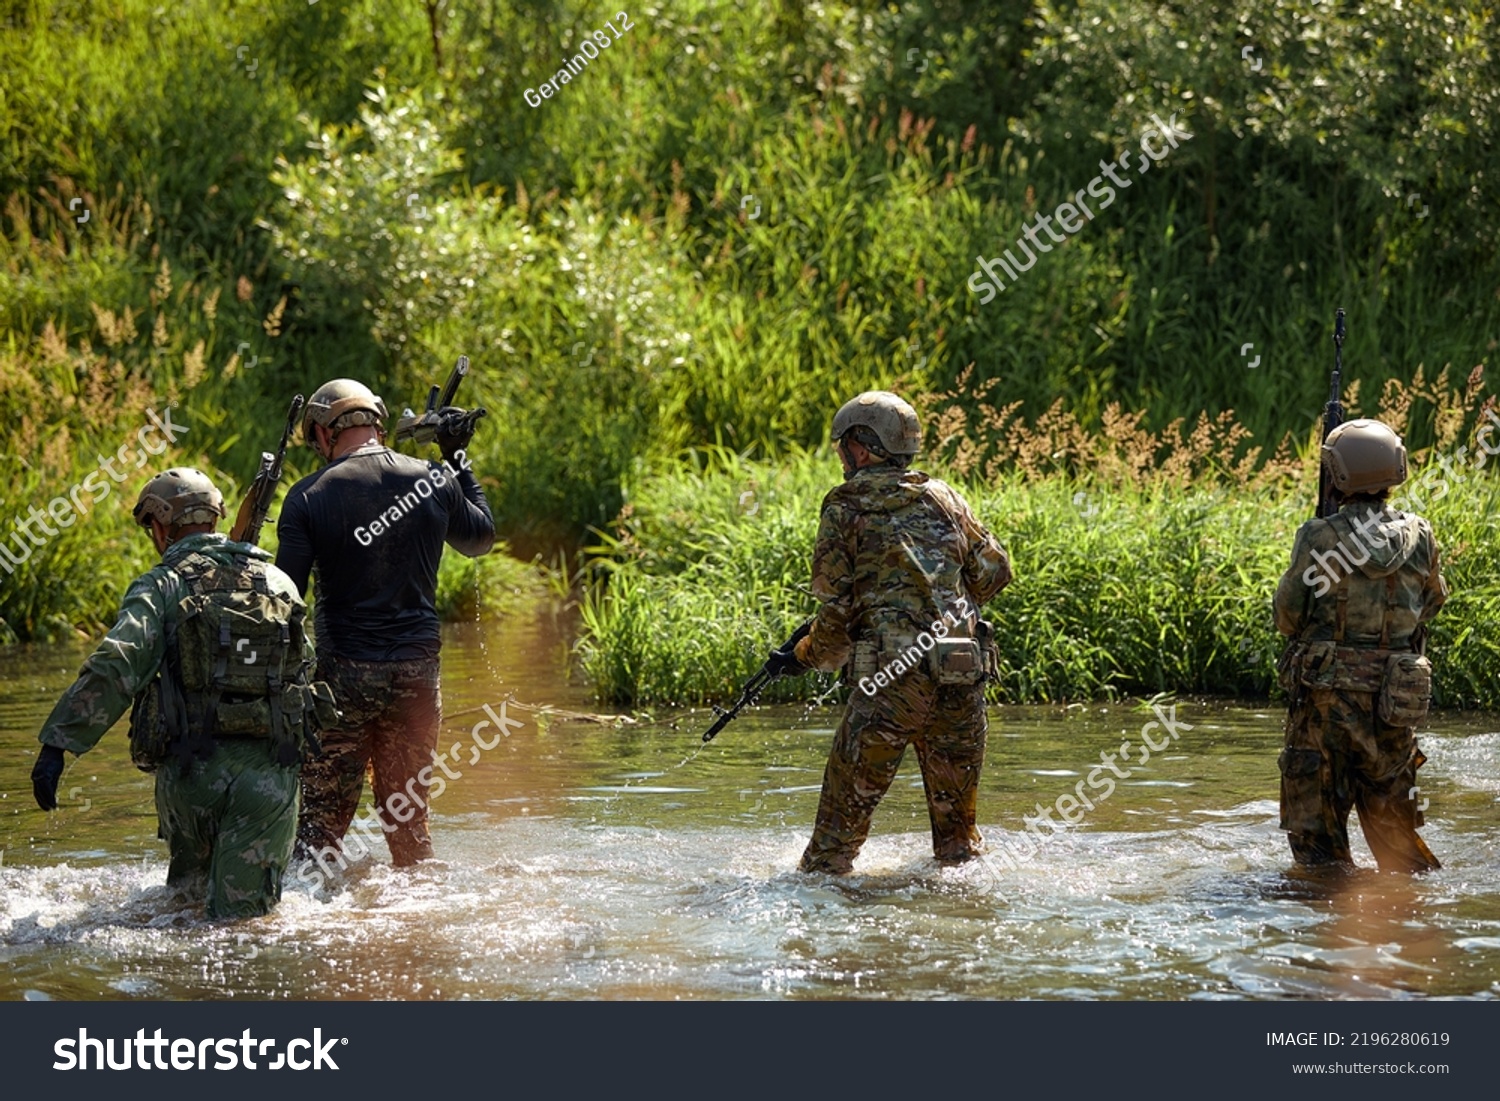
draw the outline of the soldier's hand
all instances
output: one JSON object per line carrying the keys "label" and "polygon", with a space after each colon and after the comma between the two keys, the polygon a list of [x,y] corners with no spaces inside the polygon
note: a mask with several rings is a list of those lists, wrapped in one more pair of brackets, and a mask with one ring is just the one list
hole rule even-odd
{"label": "soldier's hand", "polygon": [[796,657],[794,649],[783,650],[777,649],[770,652],[765,668],[773,678],[784,676],[801,676],[810,671],[810,667],[804,664]]}
{"label": "soldier's hand", "polygon": [[35,799],[39,807],[45,811],[57,809],[57,790],[65,765],[64,751],[58,747],[50,745],[44,745],[39,753],[31,775]]}
{"label": "soldier's hand", "polygon": [[458,451],[467,449],[475,433],[478,419],[486,415],[486,409],[476,409],[472,413],[459,407],[447,406],[438,412],[439,424],[433,436],[444,458],[451,463]]}

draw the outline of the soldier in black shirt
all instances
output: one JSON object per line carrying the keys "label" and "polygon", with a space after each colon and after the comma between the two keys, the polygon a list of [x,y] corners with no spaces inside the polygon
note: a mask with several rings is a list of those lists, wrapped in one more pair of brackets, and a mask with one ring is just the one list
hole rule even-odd
{"label": "soldier in black shirt", "polygon": [[384,447],[385,405],[368,388],[353,380],[337,379],[323,385],[307,403],[302,436],[328,463],[323,469],[297,483],[287,494],[277,526],[280,543],[276,561],[305,595],[310,577],[314,580],[318,678],[331,683],[344,717],[337,728],[322,733],[323,754],[303,769],[299,851],[320,861],[341,856],[341,842],[359,806],[366,767],[372,768],[376,812],[396,866],[408,865],[433,856],[427,821],[427,800],[440,724],[439,658],[440,630],[435,604],[437,570],[445,542],[469,558],[487,554],[496,539],[493,518],[464,451],[470,436],[438,435],[444,463],[423,462]]}

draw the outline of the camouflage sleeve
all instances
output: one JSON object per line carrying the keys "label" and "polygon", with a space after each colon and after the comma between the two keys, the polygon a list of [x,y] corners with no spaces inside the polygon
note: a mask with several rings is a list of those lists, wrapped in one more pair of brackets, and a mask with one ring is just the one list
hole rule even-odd
{"label": "camouflage sleeve", "polygon": [[1291,564],[1278,583],[1273,600],[1276,628],[1282,634],[1291,638],[1299,635],[1307,624],[1311,606],[1312,594],[1305,580],[1305,574],[1312,564],[1310,553],[1310,523],[1300,526],[1295,539]]}
{"label": "camouflage sleeve", "polygon": [[135,582],[127,592],[116,622],[97,649],[86,659],[75,682],[65,691],[39,732],[39,742],[81,754],[92,748],[112,725],[129,709],[135,695],[155,677],[165,652],[164,622],[165,602],[152,571]]}
{"label": "camouflage sleeve", "polygon": [[994,535],[977,519],[968,505],[958,493],[953,493],[956,516],[968,546],[962,570],[965,583],[977,605],[983,606],[1012,581],[1012,572],[1008,555]]}
{"label": "camouflage sleeve", "polygon": [[1440,550],[1428,525],[1424,533],[1425,539],[1429,542],[1431,549],[1430,559],[1431,570],[1424,584],[1423,593],[1423,607],[1419,615],[1418,623],[1424,622],[1434,617],[1449,597],[1449,590],[1441,571],[1441,563]]}
{"label": "camouflage sleeve", "polygon": [[820,604],[809,633],[797,646],[795,652],[799,660],[810,667],[825,671],[837,670],[847,662],[852,646],[849,629],[853,613],[853,587],[854,563],[848,537],[848,517],[843,507],[825,499],[813,556],[812,592]]}

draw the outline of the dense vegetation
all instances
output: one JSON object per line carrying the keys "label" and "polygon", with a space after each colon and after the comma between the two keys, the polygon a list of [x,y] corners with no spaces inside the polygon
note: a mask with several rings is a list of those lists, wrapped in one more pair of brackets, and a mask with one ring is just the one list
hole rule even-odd
{"label": "dense vegetation", "polygon": [[[1316,481],[1313,466],[1288,459],[1227,464],[1218,455],[1235,429],[1205,419],[1183,436],[1145,433],[1134,417],[1107,415],[1105,431],[1093,436],[1065,416],[1040,429],[1004,425],[994,415],[966,427],[963,439],[987,438],[998,455],[970,449],[939,466],[1008,547],[1017,579],[986,608],[1001,646],[1002,677],[992,694],[1010,702],[1056,701],[1177,691],[1250,697],[1269,693],[1283,642],[1272,626],[1271,595],[1288,562],[1295,528],[1310,515]],[[625,704],[725,698],[816,605],[806,591],[819,500],[840,473],[833,454],[798,453],[772,465],[717,450],[647,478],[603,547],[609,582],[586,608],[585,665],[601,695]],[[1500,489],[1495,460],[1448,417],[1436,452],[1418,469],[1394,503],[1429,516],[1440,539],[1451,598],[1431,629],[1440,704],[1500,707],[1500,582],[1493,563]],[[1392,386],[1365,410],[1399,427],[1419,407],[1411,387]],[[1448,409],[1476,405],[1485,384],[1477,376],[1461,391],[1426,384],[1420,389]],[[805,698],[830,690],[828,677],[775,682],[765,698]],[[998,481],[984,476],[985,465],[999,462],[1014,474]],[[1089,465],[1087,478],[1065,473],[1069,460]]]}
{"label": "dense vegetation", "polygon": [[[757,571],[769,603],[789,614],[794,598],[776,579],[800,580],[824,467],[805,452],[824,443],[831,408],[868,385],[898,386],[944,420],[945,452],[1012,533],[1017,515],[1065,524],[1053,505],[1091,492],[1090,445],[1034,477],[1003,444],[1011,430],[1076,418],[1082,438],[1109,438],[1113,402],[1155,434],[1207,414],[1225,467],[1305,453],[1320,400],[1332,306],[1349,308],[1348,368],[1374,396],[1386,379],[1463,378],[1491,351],[1500,313],[1495,207],[1500,80],[1495,13],[1485,5],[1117,0],[667,3],[627,13],[568,0],[320,0],[319,4],[0,0],[0,413],[7,425],[0,531],[76,486],[170,400],[190,432],[154,463],[195,462],[242,486],[279,427],[288,396],[338,374],[369,380],[394,407],[412,403],[464,351],[477,367],[468,399],[491,408],[474,450],[507,537],[526,554],[587,539],[632,502],[636,518],[738,507],[740,477],[801,486],[772,533],[766,513],[718,538],[785,537]],[[0,634],[45,638],[107,619],[124,583],[152,557],[123,510],[141,481],[134,471],[115,493],[0,580]],[[1140,661],[1115,632],[1090,628],[1055,640],[1057,669],[1015,672],[1014,697],[1094,692],[1110,685],[1255,686],[1224,664],[1240,633]],[[979,257],[994,258],[1138,141],[1155,116],[1173,124],[1178,148],[994,300],[982,305],[967,285]],[[1160,491],[1137,479],[1098,507],[1145,510],[1140,528],[1176,524],[1217,492],[1245,538],[1276,540],[1306,502],[1217,477]],[[597,649],[590,663],[612,697],[690,698],[706,684],[629,683],[640,661]],[[1406,417],[1416,449],[1441,442],[1440,416],[1474,418],[1476,408],[1419,399]],[[597,32],[610,44],[538,107],[526,98]],[[594,614],[619,619],[642,572],[590,597]],[[502,593],[509,573],[488,561],[474,583]],[[646,550],[695,569],[690,543]],[[1133,576],[1179,565],[1165,553],[1129,567]],[[477,573],[446,581],[450,603]]]}

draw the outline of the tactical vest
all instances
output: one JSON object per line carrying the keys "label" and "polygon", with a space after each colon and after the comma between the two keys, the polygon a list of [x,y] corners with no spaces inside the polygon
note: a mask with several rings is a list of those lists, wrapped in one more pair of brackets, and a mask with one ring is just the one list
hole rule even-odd
{"label": "tactical vest", "polygon": [[[1369,558],[1358,559],[1352,549],[1363,546],[1349,519],[1341,513],[1327,519],[1339,539],[1338,545],[1350,568],[1341,572],[1330,597],[1316,605],[1310,630],[1331,625],[1333,638],[1320,640],[1294,639],[1279,662],[1282,687],[1295,699],[1303,688],[1374,694],[1378,718],[1390,725],[1407,728],[1423,721],[1428,713],[1432,694],[1432,665],[1418,649],[1420,613],[1411,594],[1420,588],[1420,570],[1404,567],[1381,578],[1370,578],[1357,568]],[[1362,625],[1377,637],[1348,638],[1351,602],[1359,612]]]}
{"label": "tactical vest", "polygon": [[858,519],[854,585],[853,649],[849,668],[851,681],[921,669],[939,684],[973,685],[989,677],[998,660],[986,635],[990,627],[979,618],[977,605],[970,598],[962,574],[966,542],[960,522],[937,492],[928,487],[922,505],[899,513],[867,513]]}
{"label": "tactical vest", "polygon": [[332,694],[325,683],[309,683],[310,651],[304,631],[305,608],[297,598],[270,590],[266,562],[244,555],[227,564],[195,552],[167,571],[166,651],[160,673],[136,699],[131,718],[131,756],[137,767],[149,772],[174,755],[186,771],[194,760],[209,757],[220,737],[269,738],[276,745],[278,762],[287,767],[301,762],[304,742],[316,747],[314,731],[336,720]]}

